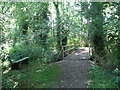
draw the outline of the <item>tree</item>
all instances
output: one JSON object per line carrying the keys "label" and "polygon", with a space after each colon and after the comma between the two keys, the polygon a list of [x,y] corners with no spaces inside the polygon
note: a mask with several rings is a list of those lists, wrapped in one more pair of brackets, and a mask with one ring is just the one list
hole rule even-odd
{"label": "tree", "polygon": [[103,56],[105,52],[104,51],[104,47],[105,47],[104,43],[104,39],[103,26],[102,28],[104,20],[103,15],[103,3],[95,2],[97,3],[94,2],[92,3],[91,4],[91,10],[90,8],[91,12],[90,10],[91,20],[91,32],[93,29],[93,35],[92,33],[93,37],[92,40],[93,38],[93,43],[95,51],[95,53],[99,55],[99,56]]}
{"label": "tree", "polygon": [[[50,29],[48,25],[49,19],[48,17],[49,13],[48,9],[49,3],[34,3],[33,5],[32,3],[29,9],[31,9],[30,14],[32,14],[31,17],[31,25],[30,29],[31,27],[33,34],[34,32],[34,39],[37,44],[38,42],[40,46],[41,44],[44,48],[48,47],[45,45],[47,45],[46,41],[47,43],[48,32],[49,34],[49,29]],[[34,9],[31,8],[35,7],[34,8]]]}
{"label": "tree", "polygon": [[57,25],[57,52],[59,53],[61,50],[61,31],[60,26],[61,22],[60,15],[59,4],[61,3],[57,2],[53,2],[54,5],[56,10],[57,23],[56,27]]}
{"label": "tree", "polygon": [[120,53],[119,55],[120,47],[120,4],[118,2],[117,5],[117,9],[118,21],[117,26],[118,36],[117,49],[117,53],[118,55],[117,54],[118,58],[118,68],[120,71]]}

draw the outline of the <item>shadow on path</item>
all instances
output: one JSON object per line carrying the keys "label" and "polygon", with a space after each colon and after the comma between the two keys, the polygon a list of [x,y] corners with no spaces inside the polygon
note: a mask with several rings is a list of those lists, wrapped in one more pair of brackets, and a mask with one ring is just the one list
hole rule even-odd
{"label": "shadow on path", "polygon": [[89,55],[89,48],[87,48],[83,47],[85,48],[80,48],[78,49],[73,53],[68,56],[63,60],[55,63],[56,64],[60,65],[62,69],[61,75],[58,81],[56,81],[56,86],[55,84],[54,88],[87,88],[87,82],[89,79],[88,71],[91,66],[91,64],[89,60],[88,61]]}

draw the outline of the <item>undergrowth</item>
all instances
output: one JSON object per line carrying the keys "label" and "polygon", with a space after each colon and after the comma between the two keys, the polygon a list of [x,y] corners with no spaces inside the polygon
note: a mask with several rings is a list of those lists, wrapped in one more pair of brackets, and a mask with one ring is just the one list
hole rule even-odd
{"label": "undergrowth", "polygon": [[90,69],[90,73],[91,81],[89,82],[91,82],[89,86],[89,88],[118,88],[117,80],[116,80],[114,76],[106,71],[102,70],[100,67],[96,66],[95,66]]}
{"label": "undergrowth", "polygon": [[13,70],[5,74],[3,74],[3,88],[47,88],[52,87],[53,84],[54,86],[54,81],[59,77],[60,69],[61,68],[57,65],[45,64],[37,61],[33,61],[31,62],[27,65],[23,65],[20,67],[23,67],[19,70]]}

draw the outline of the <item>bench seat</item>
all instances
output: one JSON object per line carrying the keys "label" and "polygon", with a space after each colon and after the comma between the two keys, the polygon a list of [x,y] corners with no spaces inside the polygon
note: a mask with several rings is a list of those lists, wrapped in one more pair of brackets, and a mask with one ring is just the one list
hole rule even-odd
{"label": "bench seat", "polygon": [[14,64],[14,63],[18,63],[27,59],[29,59],[29,57],[26,57],[19,60],[11,62]]}
{"label": "bench seat", "polygon": [[15,53],[14,55],[10,55],[7,57],[11,64],[11,69],[14,70],[18,70],[21,64],[28,64],[29,62],[28,63],[29,57],[25,57],[23,53],[22,52],[20,53]]}

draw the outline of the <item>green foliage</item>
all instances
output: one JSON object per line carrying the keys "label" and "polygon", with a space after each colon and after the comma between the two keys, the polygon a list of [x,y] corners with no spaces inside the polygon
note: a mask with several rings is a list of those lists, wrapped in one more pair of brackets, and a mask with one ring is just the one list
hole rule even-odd
{"label": "green foliage", "polygon": [[24,53],[22,54],[25,56],[31,57],[30,58],[31,62],[33,59],[33,61],[38,60],[42,62],[49,62],[53,60],[54,60],[53,52],[49,49],[45,50],[43,47],[36,44],[27,45],[27,46],[23,44],[19,44],[15,46],[10,50],[10,55],[14,54],[18,52]]}
{"label": "green foliage", "polygon": [[[93,2],[89,3],[87,2],[83,2],[85,3],[80,3],[82,11],[82,15],[87,19],[88,25],[87,23],[88,34],[88,38],[90,41],[90,43],[94,50],[93,54],[95,58],[97,56],[94,54],[98,54],[102,58],[104,58],[104,60],[100,60],[100,63],[104,65],[103,66],[107,67],[107,69],[112,70],[118,67],[119,55],[119,46],[120,48],[119,41],[119,24],[118,26],[119,20],[119,16],[120,18],[119,11],[119,2],[117,3],[111,3],[105,2],[107,3],[97,2]],[[103,62],[105,63],[102,63]]]}
{"label": "green foliage", "polygon": [[52,87],[52,84],[53,86],[55,80],[59,77],[60,69],[60,67],[56,65],[50,65],[39,62],[39,60],[37,61],[33,61],[29,63],[31,64],[27,65],[23,66],[23,64],[21,70],[19,71],[10,71],[9,73],[5,73],[3,76],[3,88],[45,88]]}
{"label": "green foliage", "polygon": [[89,88],[118,88],[117,80],[113,77],[115,76],[113,76],[107,72],[102,70],[100,67],[96,66],[94,68],[93,66],[90,70],[91,79],[90,83]]}
{"label": "green foliage", "polygon": [[106,60],[106,65],[105,63],[104,68],[108,69],[108,70],[112,71],[120,66],[118,65],[119,61],[117,57],[116,58],[117,52],[112,51],[112,52],[107,54],[106,57],[105,62]]}
{"label": "green foliage", "polygon": [[[3,65],[6,63],[7,59],[6,57],[17,52],[23,52],[24,56],[28,56],[30,57],[30,61],[49,62],[54,61],[57,56],[58,58],[58,54],[62,46],[69,44],[75,44],[76,46],[76,42],[80,42],[80,46],[87,46],[91,45],[96,53],[101,57],[96,59],[100,59],[100,65],[101,65],[105,68],[110,70],[111,71],[115,70],[117,67],[119,70],[120,54],[119,55],[120,47],[120,28],[119,21],[120,15],[119,11],[120,5],[119,7],[119,2],[113,3],[115,2],[108,3],[107,1],[106,3],[100,2],[82,2],[84,3],[77,2],[73,2],[72,4],[68,2],[64,2],[60,3],[56,2],[52,3],[46,3],[38,2],[40,3],[32,2],[33,3],[25,2],[18,2],[14,3],[6,2],[0,2],[0,17],[1,15],[0,22],[0,32],[1,36],[0,41],[0,55]],[[98,75],[97,79],[95,79],[95,87],[107,87],[111,86],[115,87],[115,85],[110,83],[106,84],[105,85],[106,79],[111,80],[114,82],[114,80],[110,78],[111,77],[104,75],[101,70],[98,74]],[[7,86],[10,87],[15,82],[8,80],[4,82],[6,83],[11,83]],[[105,79],[102,85],[99,80],[97,81],[98,78]],[[98,72],[99,70],[100,69],[95,69],[92,71]],[[35,77],[39,78],[38,76]],[[25,78],[27,78],[26,75]],[[23,77],[24,79],[24,74]]]}

